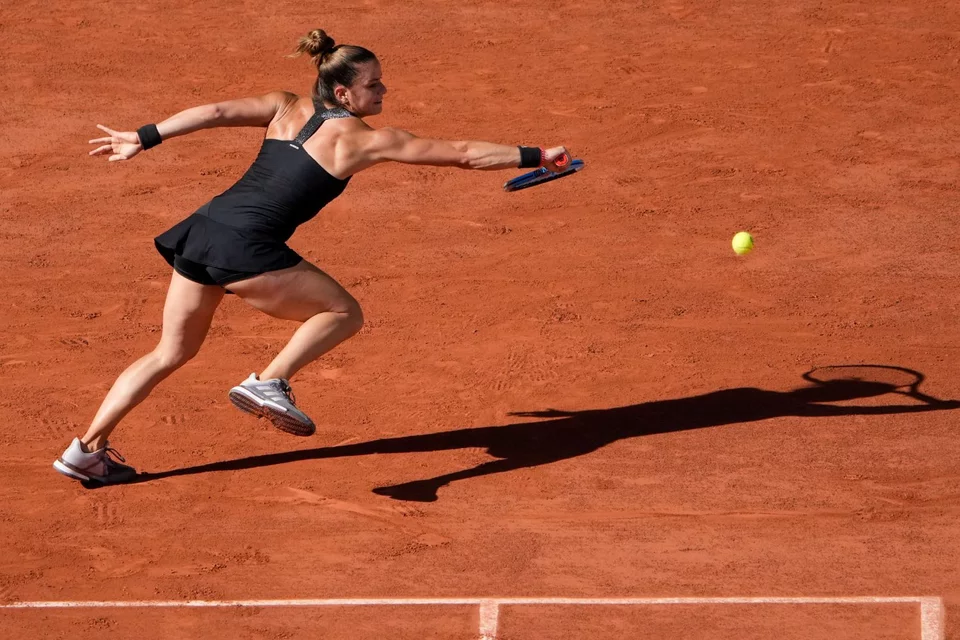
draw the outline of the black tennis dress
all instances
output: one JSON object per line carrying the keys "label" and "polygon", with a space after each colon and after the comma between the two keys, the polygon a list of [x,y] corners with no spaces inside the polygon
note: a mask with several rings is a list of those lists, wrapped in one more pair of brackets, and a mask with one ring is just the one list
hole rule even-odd
{"label": "black tennis dress", "polygon": [[303,259],[285,244],[298,226],[315,217],[320,210],[344,191],[350,178],[340,179],[331,176],[303,149],[303,145],[326,120],[355,116],[344,109],[326,109],[321,102],[314,100],[315,112],[294,140],[265,139],[257,157],[245,174],[229,189],[202,206],[196,212],[155,238],[155,246],[166,261],[185,277],[203,284],[224,284],[263,273],[295,266]]}

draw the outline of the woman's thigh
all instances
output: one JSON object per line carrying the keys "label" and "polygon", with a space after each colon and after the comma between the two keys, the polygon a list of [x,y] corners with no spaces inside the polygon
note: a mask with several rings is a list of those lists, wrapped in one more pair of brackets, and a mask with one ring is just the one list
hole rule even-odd
{"label": "woman's thigh", "polygon": [[319,313],[330,311],[338,313],[360,313],[360,307],[356,300],[334,279],[304,259],[294,267],[270,272],[228,284],[226,288],[254,307],[274,317],[302,322]]}
{"label": "woman's thigh", "polygon": [[200,284],[188,279],[174,270],[164,304],[162,330],[160,344],[161,350],[177,359],[189,358],[197,352],[204,341],[212,321],[213,316],[224,294],[222,287]]}

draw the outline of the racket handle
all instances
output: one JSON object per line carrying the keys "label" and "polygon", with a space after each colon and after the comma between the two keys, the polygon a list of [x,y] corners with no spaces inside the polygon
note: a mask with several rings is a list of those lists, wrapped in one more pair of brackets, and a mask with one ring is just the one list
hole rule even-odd
{"label": "racket handle", "polygon": [[570,158],[568,154],[563,153],[552,162],[558,167],[563,167],[570,163]]}

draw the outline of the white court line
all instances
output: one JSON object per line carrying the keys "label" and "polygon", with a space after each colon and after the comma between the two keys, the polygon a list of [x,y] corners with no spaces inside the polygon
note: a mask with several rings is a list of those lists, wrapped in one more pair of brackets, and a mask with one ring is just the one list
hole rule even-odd
{"label": "white court line", "polygon": [[480,630],[480,640],[496,640],[498,628],[499,608],[498,601],[484,601],[479,604]]}
{"label": "white court line", "polygon": [[214,607],[358,606],[474,605],[491,604],[502,605],[689,605],[702,604],[883,604],[912,603],[942,606],[941,599],[937,597],[905,596],[885,597],[860,596],[856,597],[673,597],[651,598],[583,598],[527,597],[483,598],[475,597],[453,598],[356,598],[300,599],[226,600],[152,600],[130,601],[28,601],[0,604],[0,609],[59,608]]}
{"label": "white court line", "polygon": [[499,608],[505,605],[690,605],[717,604],[891,604],[916,603],[920,605],[921,629],[921,640],[945,640],[945,610],[941,598],[926,596],[903,597],[861,596],[857,597],[699,597],[649,598],[540,598],[533,597],[491,598],[365,598],[309,599],[232,600],[212,601],[205,600],[77,601],[29,601],[0,604],[0,609],[99,608],[256,607],[384,606],[447,605],[474,605],[480,607],[480,640],[495,640],[498,626]]}
{"label": "white court line", "polygon": [[921,640],[945,640],[945,610],[943,604],[942,599],[937,597],[926,597],[921,599]]}

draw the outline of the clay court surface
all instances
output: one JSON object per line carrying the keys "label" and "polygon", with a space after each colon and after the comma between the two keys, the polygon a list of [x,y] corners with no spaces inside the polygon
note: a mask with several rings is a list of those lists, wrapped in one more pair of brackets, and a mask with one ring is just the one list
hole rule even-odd
{"label": "clay court surface", "polygon": [[[946,624],[924,616],[921,600],[893,603],[607,605],[453,604],[0,609],[0,635],[7,638],[499,638],[960,639],[960,408],[960,313],[957,261],[960,12],[952,2],[645,2],[463,2],[370,0],[329,5],[282,1],[101,3],[60,0],[1,3],[0,277],[0,413],[5,459],[0,468],[0,603],[375,599],[851,597],[943,598]],[[124,164],[86,156],[97,123],[128,130],[195,105],[280,89],[307,93],[315,73],[306,59],[285,59],[300,35],[315,27],[379,53],[389,94],[375,126],[399,126],[430,137],[566,146],[588,165],[578,176],[510,195],[499,188],[513,174],[390,165],[357,175],[344,195],[296,234],[290,245],[342,282],[365,307],[364,331],[293,379],[298,402],[319,424],[315,437],[298,440],[233,409],[227,389],[266,364],[295,328],[226,298],[200,355],[162,385],[122,425],[110,440],[144,475],[133,485],[89,490],[53,472],[51,462],[87,425],[116,375],[156,343],[169,272],[151,239],[233,183],[256,156],[261,129],[217,129],[170,141]],[[862,364],[902,367],[924,376],[911,390],[890,368],[827,369],[860,373],[814,384],[802,377],[815,368]],[[739,229],[753,232],[758,248],[737,258],[728,242]]]}

